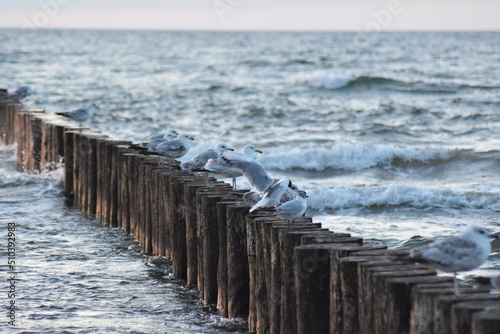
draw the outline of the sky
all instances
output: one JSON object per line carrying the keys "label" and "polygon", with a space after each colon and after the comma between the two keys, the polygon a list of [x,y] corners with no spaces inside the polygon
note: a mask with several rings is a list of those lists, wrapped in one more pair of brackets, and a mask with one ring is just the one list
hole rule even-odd
{"label": "sky", "polygon": [[244,30],[321,31],[368,31],[463,30],[500,30],[500,1],[496,0],[308,0],[15,0],[0,0],[0,27],[35,28],[134,29],[175,30]]}

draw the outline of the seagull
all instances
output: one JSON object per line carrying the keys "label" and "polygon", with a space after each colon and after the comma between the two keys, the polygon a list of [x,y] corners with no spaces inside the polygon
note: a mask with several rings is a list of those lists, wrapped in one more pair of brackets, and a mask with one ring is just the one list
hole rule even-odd
{"label": "seagull", "polygon": [[173,158],[179,158],[185,155],[189,151],[190,147],[190,141],[195,139],[185,134],[179,134],[175,139],[168,141],[163,142],[150,151],[157,153],[161,155]]}
{"label": "seagull", "polygon": [[491,251],[491,244],[490,239],[500,237],[490,233],[485,229],[476,225],[472,225],[460,235],[451,237],[438,241],[432,243],[426,246],[411,251],[410,257],[427,261],[434,265],[439,271],[454,273],[454,290],[456,295],[459,295],[457,276],[457,272],[472,270],[482,265],[487,259]]}
{"label": "seagull", "polygon": [[273,207],[279,203],[287,188],[292,186],[292,182],[286,177],[282,177],[284,178],[274,180],[267,188],[264,193],[262,197],[256,204],[251,207],[249,211],[252,212],[258,208]]}
{"label": "seagull", "polygon": [[176,130],[170,128],[164,133],[158,134],[150,136],[147,141],[144,141],[137,144],[133,144],[129,147],[133,148],[138,149],[136,148],[152,150],[158,146],[158,145],[167,141],[170,141],[175,139],[179,134]]}
{"label": "seagull", "polygon": [[184,170],[199,170],[203,169],[209,159],[216,159],[220,158],[225,151],[229,150],[233,150],[232,148],[228,148],[225,144],[219,143],[212,149],[203,152],[197,156],[192,159],[181,164],[181,168]]}
{"label": "seagull", "polygon": [[307,209],[307,195],[305,191],[299,190],[295,199],[277,205],[274,209],[276,213],[280,218],[287,219],[289,225],[294,223],[294,219],[300,217],[304,215]]}
{"label": "seagull", "polygon": [[71,119],[80,123],[80,127],[82,125],[81,123],[86,121],[90,119],[99,107],[95,104],[93,103],[88,106],[89,107],[84,108],[80,108],[72,111],[66,112],[56,112],[57,115],[60,115]]}
{"label": "seagull", "polygon": [[268,187],[275,181],[269,175],[261,163],[256,160],[256,155],[252,156],[252,152],[262,152],[256,149],[253,145],[247,146],[243,149],[247,148],[249,154],[239,154],[235,152],[226,152],[221,159],[227,162],[231,166],[237,168],[246,177],[252,188],[261,193],[264,193]]}
{"label": "seagull", "polygon": [[33,89],[29,86],[22,86],[18,88],[17,88],[13,94],[11,94],[7,95],[6,99],[10,99],[8,98],[14,99],[18,101],[23,99],[32,94],[33,93]]}
{"label": "seagull", "polygon": [[204,167],[204,169],[208,171],[228,178],[232,178],[232,183],[233,189],[236,189],[236,177],[242,176],[243,172],[238,168],[231,164],[227,159],[231,157],[234,158],[236,157],[245,158],[249,160],[257,160],[257,153],[262,153],[262,151],[255,148],[255,146],[251,144],[248,144],[243,147],[241,154],[233,151],[225,151],[221,158],[215,159],[209,159]]}
{"label": "seagull", "polygon": [[163,139],[164,140],[172,140],[176,138],[179,134],[177,131],[171,128],[168,128],[165,133],[162,133],[150,136],[148,139],[148,141],[159,140]]}

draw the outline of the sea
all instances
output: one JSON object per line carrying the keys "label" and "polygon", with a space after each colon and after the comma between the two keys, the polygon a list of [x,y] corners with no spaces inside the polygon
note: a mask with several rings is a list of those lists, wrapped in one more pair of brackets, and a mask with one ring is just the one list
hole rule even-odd
{"label": "sea", "polygon": [[[363,237],[367,244],[385,244],[392,248],[412,248],[459,233],[470,224],[477,224],[500,233],[500,32],[385,32],[365,34],[354,32],[252,32],[132,31],[2,29],[0,35],[0,86],[11,90],[29,84],[36,92],[23,102],[44,108],[47,113],[70,110],[96,103],[101,108],[86,125],[118,139],[141,141],[170,127],[196,138],[183,162],[222,141],[238,150],[250,142],[263,151],[258,159],[273,177],[287,176],[309,195],[307,215],[332,230]],[[0,195],[1,245],[6,245],[8,223],[15,223],[18,242],[18,326],[26,333],[205,333],[244,332],[244,324],[220,318],[212,306],[199,303],[196,292],[173,278],[168,260],[152,258],[140,252],[137,242],[123,231],[106,227],[91,217],[85,217],[65,202],[61,192],[61,169],[48,174],[29,175],[15,171],[14,148],[5,146],[0,152]],[[495,242],[489,259],[479,268],[459,276],[463,279],[500,274],[500,243]],[[237,179],[239,189],[249,187],[244,178]]]}

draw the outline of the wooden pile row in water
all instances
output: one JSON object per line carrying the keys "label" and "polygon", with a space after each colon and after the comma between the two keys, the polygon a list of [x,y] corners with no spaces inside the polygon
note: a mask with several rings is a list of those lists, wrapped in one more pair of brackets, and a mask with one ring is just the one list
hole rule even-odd
{"label": "wooden pile row in water", "polygon": [[0,104],[0,144],[6,145],[16,143],[19,168],[32,173],[56,168],[59,161],[64,163],[64,192],[86,215],[97,217],[108,226],[124,228],[136,237],[146,253],[171,258],[175,276],[199,291],[203,301],[217,305],[224,317],[247,317],[250,331],[263,333],[500,333],[500,294],[490,294],[488,288],[461,288],[463,295],[455,296],[451,277],[437,276],[433,268],[408,262],[405,251],[389,250],[379,245],[363,245],[363,239],[325,229],[308,217],[297,220],[293,229],[271,212],[263,211],[249,214],[251,204],[242,199],[243,191],[233,191],[228,184],[204,176],[181,170],[175,160],[145,155],[129,147],[129,142],[109,139],[106,135],[87,129],[82,129],[58,117],[35,110],[24,112],[18,106]]}

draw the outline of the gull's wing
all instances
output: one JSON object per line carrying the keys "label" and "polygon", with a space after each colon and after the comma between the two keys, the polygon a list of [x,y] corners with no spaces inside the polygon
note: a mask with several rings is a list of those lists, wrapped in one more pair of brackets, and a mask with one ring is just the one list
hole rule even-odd
{"label": "gull's wing", "polygon": [[226,177],[231,178],[235,177],[242,176],[243,174],[240,170],[229,163],[229,162],[222,158],[217,158],[219,159],[209,159],[204,167],[206,170]]}
{"label": "gull's wing", "polygon": [[243,157],[233,158],[226,155],[221,158],[227,161],[232,165],[240,169],[251,185],[255,189],[260,192],[264,192],[268,186],[273,183],[273,179],[269,175],[262,165],[256,160]]}
{"label": "gull's wing", "polygon": [[187,170],[200,169],[204,167],[208,160],[213,159],[217,159],[220,155],[212,149],[209,149],[190,160],[181,164],[181,168]]}

